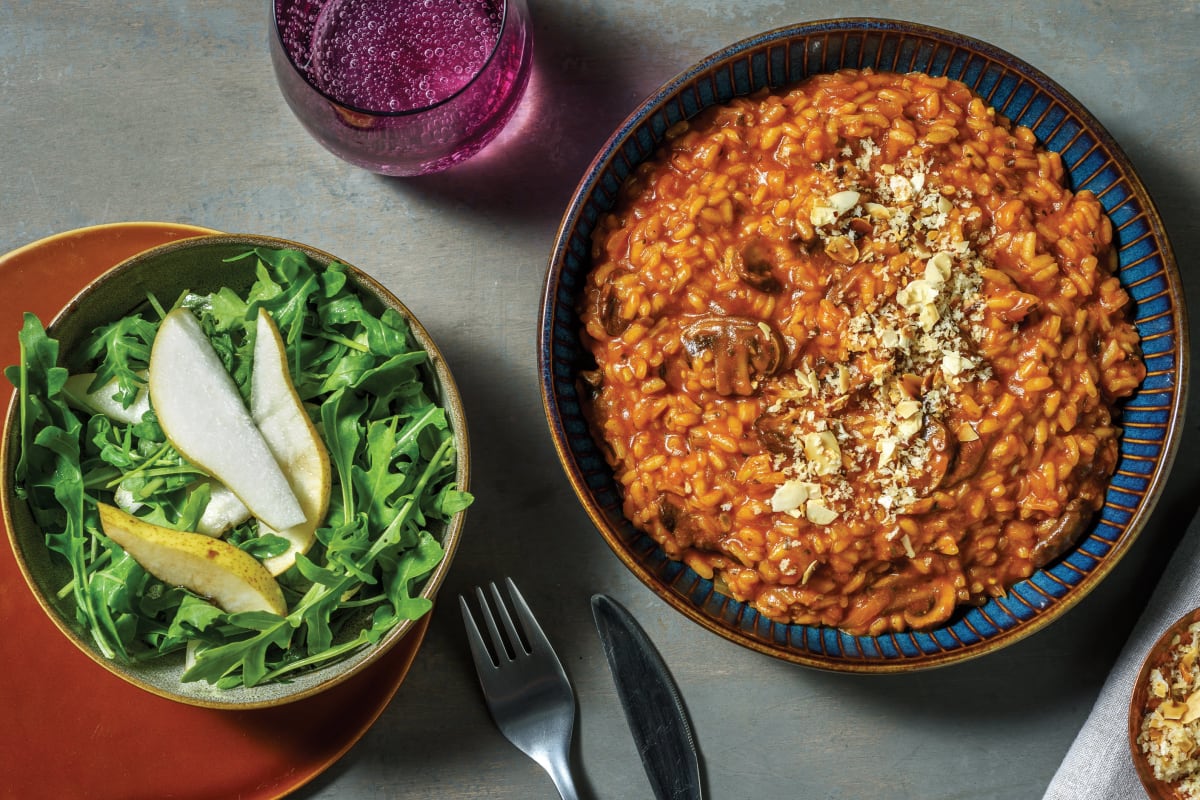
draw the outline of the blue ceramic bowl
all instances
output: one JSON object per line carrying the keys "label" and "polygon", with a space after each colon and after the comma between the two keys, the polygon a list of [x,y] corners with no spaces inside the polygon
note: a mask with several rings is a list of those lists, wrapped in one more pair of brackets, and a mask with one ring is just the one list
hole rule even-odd
{"label": "blue ceramic bowl", "polygon": [[[539,334],[539,366],[544,405],[554,443],[569,479],[589,515],[619,559],[664,600],[692,620],[736,643],[791,662],[840,671],[888,672],[942,665],[988,653],[1041,629],[1083,598],[1111,571],[1146,523],[1165,483],[1179,439],[1186,388],[1187,328],[1180,275],[1159,215],[1127,157],[1098,121],[1072,96],[1038,69],[993,46],[955,33],[905,22],[844,18],[777,29],[734,44],[681,73],[646,100],[612,135],[586,172],[565,213],[550,260],[542,304]],[[927,631],[856,637],[832,628],[774,622],[725,594],[683,564],[669,559],[651,538],[633,527],[623,516],[619,490],[581,412],[575,379],[590,359],[581,343],[576,303],[590,268],[590,236],[599,218],[614,205],[621,184],[641,162],[653,155],[671,126],[709,107],[766,87],[780,88],[815,74],[849,67],[946,75],[967,84],[1006,117],[1031,129],[1044,147],[1060,153],[1073,189],[1094,191],[1112,220],[1119,259],[1119,278],[1133,299],[1132,315],[1140,333],[1148,375],[1125,405],[1120,459],[1100,514],[1072,549],[1000,598],[960,612],[942,627]]]}

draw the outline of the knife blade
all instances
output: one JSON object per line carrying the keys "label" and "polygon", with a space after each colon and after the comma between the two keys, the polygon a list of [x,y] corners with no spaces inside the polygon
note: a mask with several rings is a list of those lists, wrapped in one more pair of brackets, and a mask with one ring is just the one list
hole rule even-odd
{"label": "knife blade", "polygon": [[700,758],[687,712],[677,687],[657,649],[629,611],[607,595],[595,594],[591,600],[594,619],[624,712],[639,754],[657,800],[699,800],[703,797]]}

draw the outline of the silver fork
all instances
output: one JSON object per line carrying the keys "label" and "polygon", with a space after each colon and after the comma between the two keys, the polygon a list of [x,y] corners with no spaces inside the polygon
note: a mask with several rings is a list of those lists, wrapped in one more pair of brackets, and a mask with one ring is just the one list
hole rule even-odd
{"label": "silver fork", "polygon": [[[572,773],[570,753],[576,710],[575,696],[565,671],[533,614],[511,578],[505,578],[505,584],[521,626],[518,630],[495,583],[488,584],[496,612],[491,610],[482,587],[475,587],[481,616],[489,635],[490,651],[465,598],[458,595],[468,640],[485,699],[493,720],[507,739],[546,770],[554,782],[563,800],[577,800],[578,796]],[[497,615],[507,636],[507,644],[496,621]]]}

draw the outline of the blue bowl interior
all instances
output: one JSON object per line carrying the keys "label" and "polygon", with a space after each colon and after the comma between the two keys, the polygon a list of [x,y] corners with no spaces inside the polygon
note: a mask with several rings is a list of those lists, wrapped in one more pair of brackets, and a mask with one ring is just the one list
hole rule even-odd
{"label": "blue bowl interior", "polygon": [[[788,660],[824,668],[855,671],[891,671],[943,664],[986,653],[1043,627],[1090,591],[1128,548],[1149,516],[1174,456],[1186,390],[1187,329],[1178,269],[1156,209],[1125,155],[1107,132],[1073,97],[1038,70],[1002,50],[964,36],[909,23],[874,20],[832,20],[774,30],[733,45],[676,77],[651,97],[614,133],[588,170],[564,218],[550,262],[539,334],[540,373],[548,420],[567,473],[589,513],[619,556],[644,582],[689,617],[739,643]],[[726,595],[682,563],[670,560],[650,537],[634,528],[623,516],[619,490],[581,412],[575,380],[591,359],[582,346],[575,304],[591,265],[590,238],[598,219],[614,205],[622,182],[658,149],[668,128],[712,105],[763,89],[784,87],[817,73],[852,67],[948,76],[966,83],[1007,118],[1032,130],[1042,145],[1061,154],[1072,189],[1094,192],[1112,220],[1121,281],[1133,299],[1131,314],[1140,333],[1147,370],[1145,381],[1125,404],[1119,462],[1099,516],[1071,550],[1002,597],[958,613],[948,624],[930,631],[855,637],[830,628],[775,622]]]}

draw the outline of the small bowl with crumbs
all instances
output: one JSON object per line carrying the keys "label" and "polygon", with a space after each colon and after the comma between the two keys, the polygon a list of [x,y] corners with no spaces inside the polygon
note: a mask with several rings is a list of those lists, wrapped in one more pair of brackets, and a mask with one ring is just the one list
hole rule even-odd
{"label": "small bowl with crumbs", "polygon": [[1130,704],[1129,735],[1132,758],[1141,782],[1152,800],[1192,800],[1200,797],[1200,608],[1186,614],[1166,629],[1150,650],[1137,677]]}

